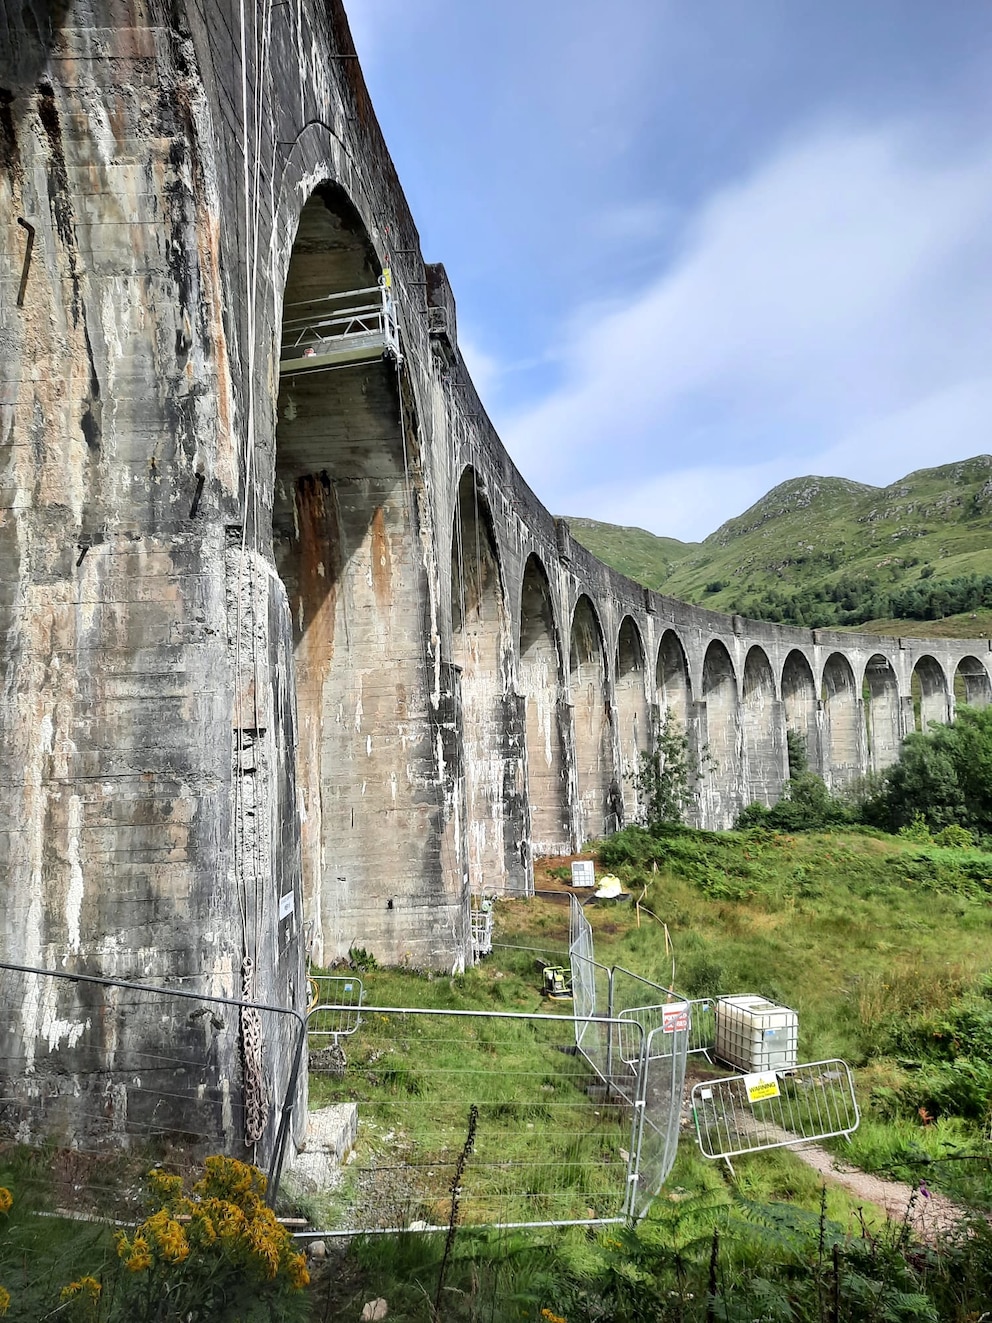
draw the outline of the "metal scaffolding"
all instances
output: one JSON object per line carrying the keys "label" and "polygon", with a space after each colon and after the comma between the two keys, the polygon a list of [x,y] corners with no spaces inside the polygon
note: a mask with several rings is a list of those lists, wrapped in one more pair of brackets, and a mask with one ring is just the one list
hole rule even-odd
{"label": "metal scaffolding", "polygon": [[301,374],[387,358],[402,362],[397,314],[388,271],[375,286],[332,294],[288,305],[285,310],[280,371],[282,376]]}

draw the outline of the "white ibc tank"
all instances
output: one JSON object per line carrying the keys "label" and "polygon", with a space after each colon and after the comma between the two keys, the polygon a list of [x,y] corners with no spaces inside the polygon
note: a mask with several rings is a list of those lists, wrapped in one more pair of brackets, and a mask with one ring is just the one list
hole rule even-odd
{"label": "white ibc tank", "polygon": [[745,1072],[754,1073],[795,1068],[798,1057],[798,1018],[795,1011],[774,1004],[761,996],[745,994],[719,998],[716,1004],[716,1024],[715,1053],[720,1059]]}
{"label": "white ibc tank", "polygon": [[571,867],[572,886],[579,888],[592,888],[596,886],[595,871],[595,860],[580,860],[572,862]]}

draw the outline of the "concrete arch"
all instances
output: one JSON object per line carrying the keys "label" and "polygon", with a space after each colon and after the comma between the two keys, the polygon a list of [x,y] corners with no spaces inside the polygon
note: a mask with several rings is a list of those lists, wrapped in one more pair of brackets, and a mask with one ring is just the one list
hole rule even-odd
{"label": "concrete arch", "polygon": [[569,694],[573,718],[575,771],[576,777],[577,837],[583,840],[616,830],[621,808],[613,763],[613,744],[607,686],[607,666],[603,631],[592,600],[584,593],[577,601],[572,615],[569,656]]}
{"label": "concrete arch", "polygon": [[925,654],[916,661],[911,678],[911,690],[913,725],[916,730],[926,732],[931,722],[946,724],[950,721],[952,714],[950,691],[944,669],[934,657]]}
{"label": "concrete arch", "polygon": [[749,649],[745,661],[741,689],[742,775],[748,798],[769,805],[776,803],[781,796],[787,770],[784,718],[781,702],[777,699],[774,674],[767,654],[760,646],[754,645]]}
{"label": "concrete arch", "polygon": [[954,702],[976,707],[984,707],[992,703],[992,686],[987,669],[980,659],[972,655],[968,655],[960,659],[954,672],[953,693]]}
{"label": "concrete arch", "polygon": [[701,702],[705,715],[705,744],[706,755],[702,781],[702,795],[704,819],[715,827],[729,827],[742,806],[741,781],[742,755],[739,691],[737,678],[730,652],[721,641],[713,639],[705,650],[702,669]]}
{"label": "concrete arch", "polygon": [[834,651],[825,661],[821,679],[823,776],[830,789],[838,790],[850,785],[862,775],[865,766],[863,753],[865,740],[862,718],[863,707],[852,666],[844,654]]}
{"label": "concrete arch", "polygon": [[878,774],[897,760],[903,735],[898,684],[897,677],[889,659],[880,653],[875,653],[867,662],[863,678],[862,693],[865,715],[865,725],[869,767]]}
{"label": "concrete arch", "polygon": [[624,821],[628,823],[636,820],[639,808],[636,779],[640,769],[640,754],[648,750],[650,742],[650,722],[644,647],[640,632],[633,618],[628,614],[622,621],[618,634],[615,661],[615,698],[619,755],[619,778],[623,802]]}
{"label": "concrete arch", "polygon": [[506,715],[508,662],[510,653],[509,618],[504,596],[502,568],[491,509],[474,466],[466,466],[459,481],[452,521],[450,563],[452,642],[452,662],[460,669],[466,817],[466,840],[470,888],[479,895],[485,886],[499,893],[526,889],[523,860],[506,839],[507,829],[515,815],[508,811],[507,792],[522,795],[522,786],[517,787],[518,773],[522,776],[521,752],[508,746]]}
{"label": "concrete arch", "polygon": [[[397,374],[394,365],[379,359],[335,371],[292,375],[279,383],[272,511],[272,555],[288,600],[299,729],[295,756],[301,823],[305,907],[315,929],[314,956],[327,962],[347,954],[350,944],[373,946],[388,960],[410,950],[409,916],[370,914],[382,877],[415,876],[424,890],[435,888],[441,872],[439,832],[440,795],[432,813],[408,772],[411,758],[433,767],[435,758],[425,674],[424,624],[428,594],[409,484],[408,448],[401,427]],[[381,272],[373,244],[356,208],[339,185],[328,182],[314,188],[300,213],[283,299],[284,327],[324,296],[375,284]]]}
{"label": "concrete arch", "polygon": [[[821,772],[821,760],[819,744],[818,705],[812,667],[804,652],[794,648],[788,653],[783,666],[780,684],[787,731],[794,732],[802,741],[809,767],[812,771]],[[790,766],[790,776],[795,770]]]}
{"label": "concrete arch", "polygon": [[343,144],[331,125],[315,117],[307,123],[295,125],[288,152],[277,162],[276,207],[272,225],[274,256],[272,272],[274,293],[281,296],[289,265],[300,213],[315,191],[320,188],[339,189],[359,221],[380,266],[386,252],[376,219],[376,207],[369,197],[366,184],[356,167],[354,157]]}
{"label": "concrete arch", "polygon": [[656,667],[656,690],[662,718],[666,710],[671,712],[683,730],[688,727],[692,701],[692,688],[687,654],[681,639],[676,631],[669,629],[664,632],[659,646]]}
{"label": "concrete arch", "polygon": [[518,676],[525,707],[524,722],[528,798],[530,810],[530,855],[569,854],[572,843],[571,817],[569,806],[569,776],[565,734],[568,726],[568,712],[564,694],[561,644],[549,579],[541,558],[532,552],[525,565],[521,589]]}

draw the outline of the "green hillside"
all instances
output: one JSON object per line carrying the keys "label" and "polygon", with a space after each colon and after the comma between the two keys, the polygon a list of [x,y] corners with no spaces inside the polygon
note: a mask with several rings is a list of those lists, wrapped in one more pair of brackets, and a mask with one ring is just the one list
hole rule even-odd
{"label": "green hillside", "polygon": [[660,590],[675,568],[688,556],[698,551],[703,544],[682,542],[677,539],[660,537],[640,528],[619,526],[582,518],[568,518],[567,523],[576,540],[595,554],[598,558],[627,576],[651,588]]}
{"label": "green hillside", "polygon": [[582,519],[568,520],[575,537],[603,560],[649,586],[679,598],[718,610],[811,627],[872,627],[905,633],[904,621],[939,622],[944,636],[972,636],[988,630],[986,609],[992,608],[992,456],[982,455],[966,461],[915,472],[883,489],[838,478],[804,477],[781,483],[745,512],[724,524],[701,543],[691,544]]}

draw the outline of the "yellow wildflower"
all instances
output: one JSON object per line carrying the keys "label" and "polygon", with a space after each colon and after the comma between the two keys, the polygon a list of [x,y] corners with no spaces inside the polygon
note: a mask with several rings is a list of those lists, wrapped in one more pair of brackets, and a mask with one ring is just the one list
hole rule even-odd
{"label": "yellow wildflower", "polygon": [[243,1206],[250,1202],[258,1202],[265,1193],[267,1185],[266,1177],[256,1168],[232,1158],[214,1154],[205,1160],[205,1176],[193,1187],[196,1194],[222,1198]]}
{"label": "yellow wildflower", "polygon": [[118,1255],[124,1262],[125,1267],[132,1272],[140,1272],[150,1267],[152,1263],[150,1248],[147,1240],[140,1232],[135,1235],[133,1241],[129,1241],[125,1233],[121,1232],[117,1234],[116,1243]]}
{"label": "yellow wildflower", "polygon": [[310,1284],[310,1277],[303,1254],[293,1254],[287,1264],[287,1273],[291,1287],[296,1290],[301,1290]]}
{"label": "yellow wildflower", "polygon": [[302,1291],[304,1286],[310,1286],[310,1274],[307,1270],[307,1258],[302,1254],[293,1254],[286,1266],[286,1272],[290,1281],[290,1285],[294,1291]]}
{"label": "yellow wildflower", "polygon": [[10,1293],[2,1286],[0,1286],[0,1315],[6,1315],[11,1301]]}
{"label": "yellow wildflower", "polygon": [[269,1218],[260,1215],[246,1227],[246,1238],[251,1251],[265,1275],[270,1279],[275,1277],[279,1269],[280,1249],[279,1242],[282,1237],[282,1229],[276,1221],[270,1210],[266,1209]]}
{"label": "yellow wildflower", "polygon": [[156,1246],[163,1260],[167,1262],[178,1263],[184,1261],[190,1253],[190,1247],[185,1232],[180,1224],[170,1216],[166,1210],[161,1210],[146,1220],[141,1229],[145,1237]]}
{"label": "yellow wildflower", "polygon": [[6,1214],[12,1206],[13,1200],[11,1193],[6,1187],[0,1186],[0,1213]]}
{"label": "yellow wildflower", "polygon": [[95,1303],[99,1298],[102,1288],[100,1282],[90,1276],[86,1276],[70,1283],[61,1290],[60,1297],[63,1301],[79,1296],[86,1296]]}
{"label": "yellow wildflower", "polygon": [[212,1219],[207,1213],[200,1210],[192,1218],[188,1233],[189,1237],[207,1246],[214,1244],[217,1239],[217,1233]]}
{"label": "yellow wildflower", "polygon": [[216,1208],[216,1222],[218,1235],[222,1241],[233,1241],[238,1239],[245,1233],[247,1221],[243,1213],[236,1205],[218,1200],[213,1202]]}
{"label": "yellow wildflower", "polygon": [[170,1174],[156,1167],[148,1173],[148,1179],[152,1192],[162,1198],[167,1204],[182,1194],[182,1177]]}

